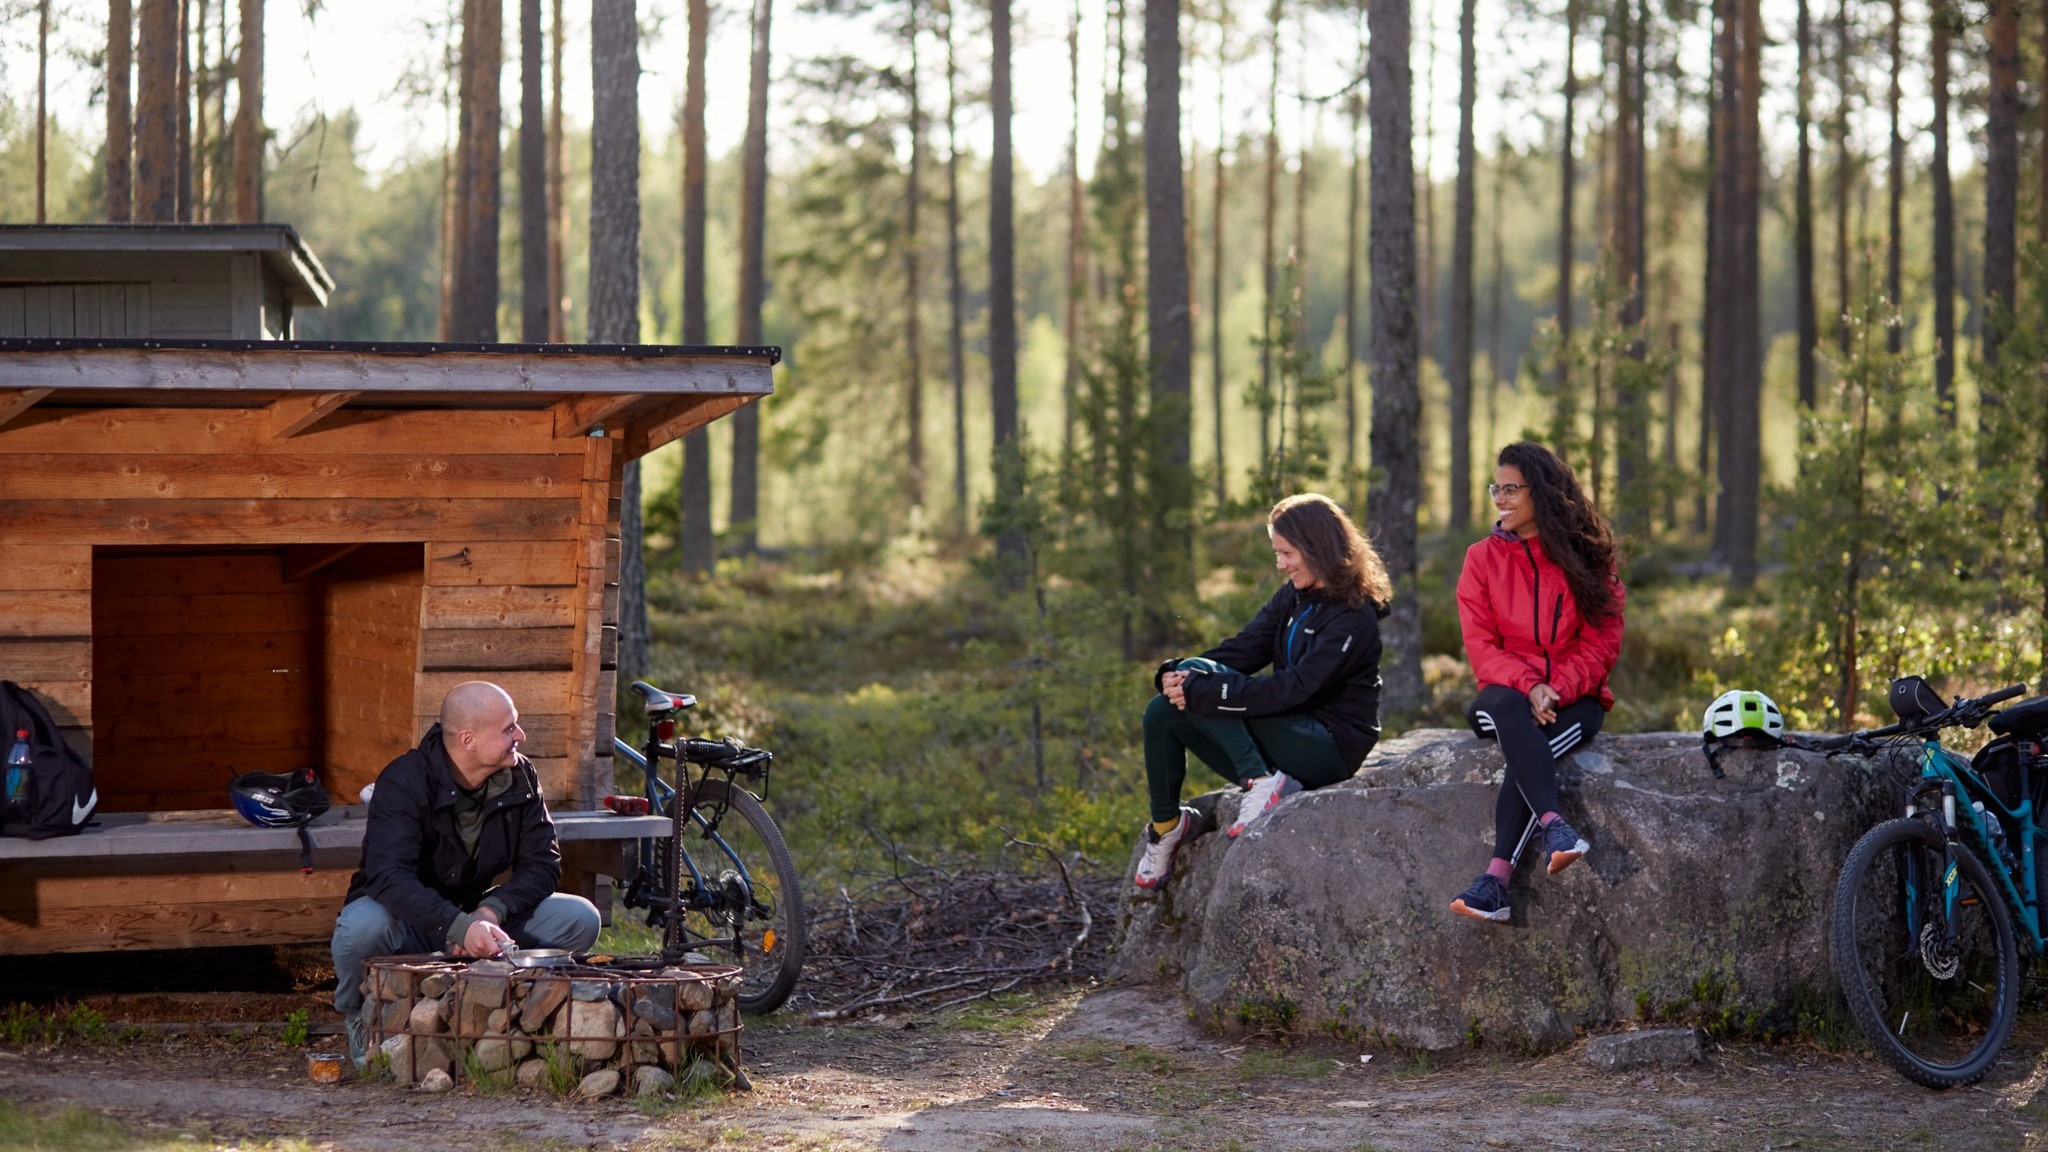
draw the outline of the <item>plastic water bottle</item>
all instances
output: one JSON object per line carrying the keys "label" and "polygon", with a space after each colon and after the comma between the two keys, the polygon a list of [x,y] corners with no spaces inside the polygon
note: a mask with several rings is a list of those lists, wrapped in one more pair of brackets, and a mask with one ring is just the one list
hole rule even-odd
{"label": "plastic water bottle", "polygon": [[2015,866],[2014,858],[2010,850],[2002,823],[1996,816],[1989,813],[1982,802],[1974,802],[1973,807],[1980,821],[1984,823],[1989,835],[1991,846],[2006,869],[2010,872]]}
{"label": "plastic water bottle", "polygon": [[25,795],[27,770],[31,760],[28,729],[19,729],[15,735],[15,739],[8,756],[5,783],[6,798],[11,801],[20,799]]}

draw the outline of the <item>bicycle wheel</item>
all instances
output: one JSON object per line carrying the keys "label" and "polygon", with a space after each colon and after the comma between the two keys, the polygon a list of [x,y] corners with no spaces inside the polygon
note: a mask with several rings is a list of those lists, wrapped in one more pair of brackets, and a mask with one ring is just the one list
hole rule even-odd
{"label": "bicycle wheel", "polygon": [[725,805],[714,835],[693,820],[685,825],[684,845],[711,895],[711,907],[685,910],[681,926],[691,949],[743,968],[740,1009],[755,1016],[770,1013],[783,1004],[798,981],[805,954],[805,919],[796,869],[780,831],[752,793],[717,778],[698,784],[696,802],[701,810],[714,811]]}
{"label": "bicycle wheel", "polygon": [[[1981,861],[1959,844],[1954,855],[1959,883],[1952,917],[1945,913],[1942,835],[1924,819],[1896,819],[1872,827],[1851,850],[1837,886],[1830,930],[1832,960],[1854,1021],[1883,1061],[1914,1082],[1937,1089],[1973,1083],[1985,1075],[2007,1040],[2017,1013],[2018,973],[2014,932],[2009,912]],[[1954,942],[1945,942],[1945,928],[1953,925]]]}

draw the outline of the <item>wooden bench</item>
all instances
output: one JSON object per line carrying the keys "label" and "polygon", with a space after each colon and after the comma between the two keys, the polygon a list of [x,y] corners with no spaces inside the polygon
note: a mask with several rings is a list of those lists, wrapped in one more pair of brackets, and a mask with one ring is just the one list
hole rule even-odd
{"label": "wooden bench", "polygon": [[[347,805],[311,824],[315,871],[301,873],[299,836],[293,829],[252,827],[230,811],[199,811],[106,814],[80,835],[37,841],[0,837],[0,956],[82,951],[317,942],[327,940],[360,855],[366,809]],[[634,870],[634,841],[668,833],[671,824],[665,817],[626,817],[607,812],[554,812],[565,867],[560,889],[596,897],[600,876],[627,880]]]}

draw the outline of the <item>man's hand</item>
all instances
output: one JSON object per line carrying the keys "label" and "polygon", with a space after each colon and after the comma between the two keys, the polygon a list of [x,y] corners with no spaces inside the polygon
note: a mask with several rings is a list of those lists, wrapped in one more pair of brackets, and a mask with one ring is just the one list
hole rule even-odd
{"label": "man's hand", "polygon": [[1528,697],[1533,717],[1539,725],[1546,726],[1555,721],[1560,700],[1559,694],[1547,683],[1539,683],[1530,690]]}
{"label": "man's hand", "polygon": [[1164,674],[1162,678],[1162,693],[1177,709],[1186,710],[1184,683],[1189,674],[1184,671],[1173,671]]}
{"label": "man's hand", "polygon": [[480,909],[464,934],[461,950],[462,955],[479,958],[497,957],[504,949],[516,946],[516,941],[490,917],[490,909]]}

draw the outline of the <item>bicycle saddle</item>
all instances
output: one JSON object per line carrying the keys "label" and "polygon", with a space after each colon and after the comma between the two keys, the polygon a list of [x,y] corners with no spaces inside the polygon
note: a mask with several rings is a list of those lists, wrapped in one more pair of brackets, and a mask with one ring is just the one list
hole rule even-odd
{"label": "bicycle saddle", "polygon": [[1993,733],[2001,736],[2011,734],[2026,738],[2037,738],[2048,731],[2048,695],[2029,700],[2005,709],[1991,718],[1987,724]]}
{"label": "bicycle saddle", "polygon": [[676,711],[695,708],[697,701],[694,695],[671,693],[642,681],[636,680],[629,686],[641,695],[645,703],[646,714],[656,716]]}

